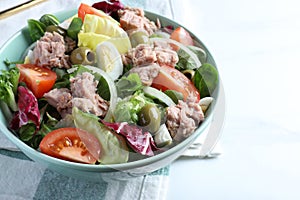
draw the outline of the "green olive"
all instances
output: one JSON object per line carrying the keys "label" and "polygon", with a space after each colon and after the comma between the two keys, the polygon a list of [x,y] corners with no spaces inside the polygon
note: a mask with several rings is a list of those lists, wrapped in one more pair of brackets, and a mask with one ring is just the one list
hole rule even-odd
{"label": "green olive", "polygon": [[66,34],[66,30],[58,26],[54,25],[50,25],[46,27],[46,32],[52,32],[50,33],[56,32],[63,36],[66,36],[67,32]]}
{"label": "green olive", "polygon": [[148,44],[149,42],[149,37],[147,32],[141,30],[137,30],[139,31],[136,31],[130,34],[130,36],[129,36],[132,47],[135,47],[140,44]]}
{"label": "green olive", "polygon": [[90,49],[86,47],[79,47],[74,50],[73,50],[71,54],[70,59],[73,65],[74,64],[81,64],[90,65],[94,63],[95,59],[95,53]]}
{"label": "green olive", "polygon": [[159,110],[156,105],[152,104],[145,104],[147,105],[143,106],[138,114],[138,125],[142,126],[143,127],[151,133],[154,133],[159,129],[161,121],[161,114]]}
{"label": "green olive", "polygon": [[194,70],[188,69],[181,72],[185,75],[185,76],[191,80],[193,79],[195,72]]}

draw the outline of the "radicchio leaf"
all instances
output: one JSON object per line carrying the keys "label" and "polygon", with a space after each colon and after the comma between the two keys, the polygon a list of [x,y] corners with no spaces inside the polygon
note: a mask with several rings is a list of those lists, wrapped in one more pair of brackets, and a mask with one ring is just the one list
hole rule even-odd
{"label": "radicchio leaf", "polygon": [[129,144],[133,150],[143,155],[152,156],[154,155],[153,151],[160,149],[158,148],[157,148],[155,144],[151,134],[148,132],[144,131],[140,128],[137,126],[133,125],[129,125],[127,122],[113,123],[106,122],[102,120],[101,122],[108,127],[112,128],[115,132],[119,134],[124,136]]}
{"label": "radicchio leaf", "polygon": [[31,122],[35,124],[37,129],[38,130],[40,126],[40,113],[38,107],[38,103],[36,98],[30,90],[25,87],[19,85],[18,90],[18,110],[15,114],[10,124],[10,127],[14,130],[16,130],[25,125],[29,122]]}
{"label": "radicchio leaf", "polygon": [[170,34],[174,31],[174,27],[171,25],[170,25],[163,27],[162,30],[163,31]]}
{"label": "radicchio leaf", "polygon": [[115,19],[118,19],[118,10],[122,10],[124,9],[124,5],[118,0],[110,0],[108,1],[103,1],[96,3],[95,3],[91,6],[99,10],[101,10]]}

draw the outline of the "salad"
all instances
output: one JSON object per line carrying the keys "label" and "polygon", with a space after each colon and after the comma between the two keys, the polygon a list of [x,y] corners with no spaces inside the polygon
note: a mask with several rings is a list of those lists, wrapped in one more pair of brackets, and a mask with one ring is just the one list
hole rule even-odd
{"label": "salad", "polygon": [[201,124],[205,119],[205,113],[213,100],[211,96],[218,83],[218,74],[216,68],[206,61],[206,52],[194,41],[192,36],[182,27],[162,26],[159,20],[151,21],[147,17],[142,9],[124,6],[120,1],[113,0],[96,3],[91,6],[83,3],[79,6],[77,14],[67,20],[60,22],[55,15],[49,14],[43,15],[39,20],[33,19],[28,19],[28,28],[32,42],[31,46],[24,52],[16,52],[22,55],[22,60],[16,62],[4,61],[9,68],[0,74],[0,97],[1,109],[7,113],[8,126],[12,132],[28,145],[50,156],[69,161],[90,164],[113,164],[124,163],[153,156],[167,150],[190,136]]}

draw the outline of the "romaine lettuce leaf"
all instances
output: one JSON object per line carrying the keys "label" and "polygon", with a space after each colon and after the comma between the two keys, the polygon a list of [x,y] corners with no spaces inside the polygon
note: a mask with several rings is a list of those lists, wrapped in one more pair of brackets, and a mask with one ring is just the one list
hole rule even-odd
{"label": "romaine lettuce leaf", "polygon": [[94,51],[95,51],[98,44],[104,42],[104,41],[108,41],[112,43],[117,49],[120,54],[124,54],[125,53],[131,48],[131,44],[129,39],[127,35],[127,37],[112,37],[101,34],[99,34],[92,32],[80,32],[78,35],[78,46],[87,47]]}
{"label": "romaine lettuce leaf", "polygon": [[83,24],[83,29],[78,35],[78,46],[82,46],[87,47],[95,51],[98,44],[105,41],[108,41],[114,44],[115,48],[116,47],[120,54],[126,53],[131,47],[131,44],[129,38],[127,34],[119,25],[117,21],[113,22],[112,20],[94,15],[87,14],[85,17]]}
{"label": "romaine lettuce leaf", "polygon": [[123,137],[115,133],[106,127],[98,121],[98,117],[94,115],[80,111],[78,108],[74,107],[72,111],[72,115],[74,119],[75,125],[78,128],[80,128],[96,136],[100,143],[102,148],[101,151],[100,162],[103,164],[115,164],[128,162],[129,154],[128,148],[126,142]]}
{"label": "romaine lettuce leaf", "polygon": [[78,35],[78,46],[88,47],[89,48],[94,51],[95,51],[98,44],[102,42],[106,41],[111,38],[110,37],[102,34],[97,34],[93,32],[80,32]]}
{"label": "romaine lettuce leaf", "polygon": [[84,19],[83,28],[83,32],[87,33],[88,32],[93,32],[93,33],[105,35],[111,37],[126,37],[127,35],[125,31],[120,27],[117,21],[115,21],[115,22],[106,18],[102,17],[96,15],[86,14]]}

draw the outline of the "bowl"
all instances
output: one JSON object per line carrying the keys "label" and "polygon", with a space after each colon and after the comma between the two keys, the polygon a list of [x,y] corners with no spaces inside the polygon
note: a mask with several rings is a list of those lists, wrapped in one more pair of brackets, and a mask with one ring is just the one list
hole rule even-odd
{"label": "bowl", "polygon": [[[8,123],[5,116],[5,112],[1,109],[0,114],[0,129],[12,143],[13,143],[27,156],[34,161],[54,171],[71,177],[95,181],[100,181],[108,179],[126,180],[133,177],[140,176],[153,172],[168,165],[180,156],[199,136],[209,129],[214,111],[215,104],[218,100],[218,86],[212,96],[215,100],[213,104],[210,107],[206,114],[206,118],[191,136],[168,150],[157,155],[140,160],[130,162],[121,164],[103,165],[90,165],[71,162],[48,156],[30,147],[13,134],[7,127]],[[14,61],[20,59],[23,53],[31,43],[28,29],[25,27],[10,38],[3,46],[0,50],[0,69],[7,69],[3,61],[7,59]],[[159,18],[162,26],[171,25],[175,27],[179,26],[183,26],[163,16],[145,11],[145,15],[150,19],[154,21]],[[207,55],[207,62],[216,67],[216,64],[212,56],[202,41],[189,31],[194,39],[197,45],[203,48]],[[76,9],[62,12],[55,14],[61,21],[72,16],[76,13]]]}

